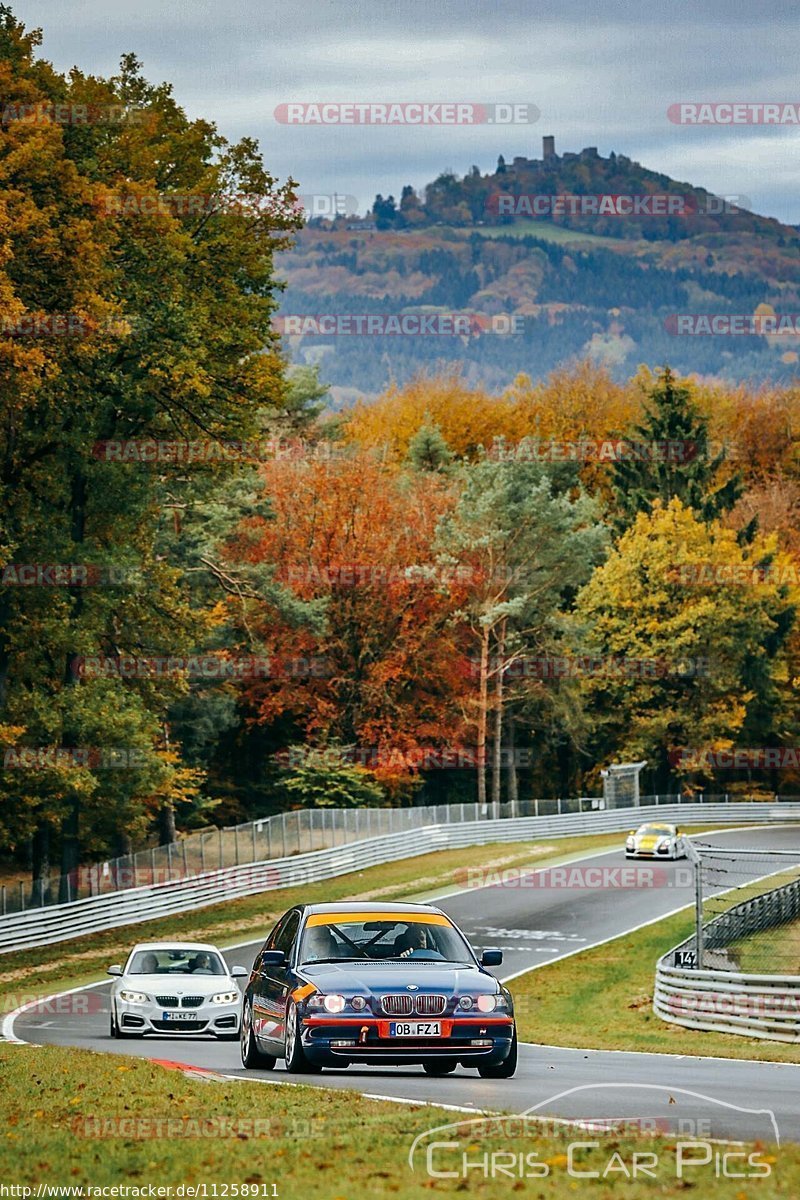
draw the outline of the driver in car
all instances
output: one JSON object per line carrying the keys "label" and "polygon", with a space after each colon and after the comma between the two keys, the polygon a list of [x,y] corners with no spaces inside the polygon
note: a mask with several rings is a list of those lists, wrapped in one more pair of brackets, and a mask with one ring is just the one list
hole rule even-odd
{"label": "driver in car", "polygon": [[415,924],[408,927],[405,938],[406,947],[400,954],[400,958],[421,959],[434,959],[443,960],[443,956],[431,945],[427,929],[422,924]]}
{"label": "driver in car", "polygon": [[199,953],[195,958],[191,970],[192,973],[211,973],[210,966],[210,956],[206,953]]}

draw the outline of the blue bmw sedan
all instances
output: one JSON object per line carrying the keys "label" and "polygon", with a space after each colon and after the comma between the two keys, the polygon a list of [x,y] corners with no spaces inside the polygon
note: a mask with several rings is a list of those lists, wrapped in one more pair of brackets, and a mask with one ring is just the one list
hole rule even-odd
{"label": "blue bmw sedan", "polygon": [[340,903],[294,907],[281,917],[256,958],[244,993],[241,1026],[242,1061],[246,1068],[272,1069],[281,1057],[290,1072],[315,1072],[325,1068],[344,1068],[350,1064],[395,1065],[420,1064],[430,1075],[445,1075],[460,1065],[477,1068],[483,1078],[509,1078],[516,1072],[517,1039],[511,994],[484,968],[500,965],[503,952],[486,948],[479,961],[465,937],[446,914],[429,905]]}

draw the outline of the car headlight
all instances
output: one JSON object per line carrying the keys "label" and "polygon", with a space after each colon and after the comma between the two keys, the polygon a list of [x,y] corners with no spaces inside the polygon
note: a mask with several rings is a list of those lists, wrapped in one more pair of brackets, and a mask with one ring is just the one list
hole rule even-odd
{"label": "car headlight", "polygon": [[309,997],[307,1004],[308,1008],[313,1009],[324,1009],[331,1013],[339,1013],[344,1010],[346,1003],[345,997],[339,994],[328,994],[316,993]]}
{"label": "car headlight", "polygon": [[365,998],[359,995],[358,995],[351,998],[350,1003],[351,1007],[356,1011],[363,1011],[366,1007],[367,1002]]}
{"label": "car headlight", "polygon": [[148,1001],[148,996],[145,994],[140,992],[129,990],[121,990],[119,996],[122,1001],[132,1004],[146,1004]]}
{"label": "car headlight", "polygon": [[635,848],[635,838],[631,836],[627,838],[626,844],[628,848]]}
{"label": "car headlight", "polygon": [[210,997],[210,1003],[222,1005],[236,1003],[239,998],[239,991],[230,991],[215,994]]}
{"label": "car headlight", "polygon": [[507,1011],[509,1007],[505,994],[500,993],[495,995],[489,994],[481,994],[475,997],[467,995],[461,997],[458,1002],[456,1011],[470,1011],[475,1008],[482,1013],[488,1013],[502,1010]]}

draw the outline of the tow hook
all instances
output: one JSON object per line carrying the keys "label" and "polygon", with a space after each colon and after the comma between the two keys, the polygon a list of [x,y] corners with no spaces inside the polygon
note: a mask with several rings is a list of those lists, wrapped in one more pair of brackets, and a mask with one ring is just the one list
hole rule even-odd
{"label": "tow hook", "polygon": [[359,1038],[359,1044],[364,1044],[366,1043],[369,1027],[365,1025],[361,1027]]}

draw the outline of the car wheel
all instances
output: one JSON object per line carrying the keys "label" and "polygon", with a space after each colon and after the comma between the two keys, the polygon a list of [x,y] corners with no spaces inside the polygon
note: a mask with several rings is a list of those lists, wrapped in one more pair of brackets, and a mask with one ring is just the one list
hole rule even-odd
{"label": "car wheel", "polygon": [[270,1070],[274,1068],[276,1063],[276,1057],[265,1054],[258,1049],[252,1027],[252,1006],[245,1001],[242,1016],[240,1030],[241,1057],[243,1065],[246,1069],[261,1069]]}
{"label": "car wheel", "polygon": [[309,1062],[302,1045],[299,1014],[296,1006],[292,1001],[287,1008],[286,1023],[285,1050],[286,1069],[290,1072],[297,1073],[316,1073],[322,1069],[318,1066]]}
{"label": "car wheel", "polygon": [[511,1078],[516,1072],[518,1053],[516,1028],[513,1035],[510,1053],[504,1061],[498,1064],[482,1066],[478,1068],[481,1078]]}
{"label": "car wheel", "polygon": [[433,1076],[443,1076],[449,1074],[455,1070],[458,1064],[457,1059],[451,1059],[444,1058],[440,1059],[431,1059],[423,1062],[423,1069],[426,1074]]}

